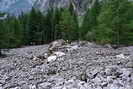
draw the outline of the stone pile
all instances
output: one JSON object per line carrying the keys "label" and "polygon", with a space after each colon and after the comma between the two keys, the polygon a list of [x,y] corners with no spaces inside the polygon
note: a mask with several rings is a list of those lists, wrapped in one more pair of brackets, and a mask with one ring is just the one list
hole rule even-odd
{"label": "stone pile", "polygon": [[22,48],[12,49],[8,52],[6,52],[7,56],[6,58],[0,58],[0,89],[133,89],[133,48],[132,46],[128,47],[123,47],[116,49],[114,49],[110,47],[106,47],[94,44],[95,43],[85,42],[73,42],[70,44],[60,45],[58,50],[53,51],[49,56],[48,52],[48,49],[49,45],[45,45],[26,47]]}

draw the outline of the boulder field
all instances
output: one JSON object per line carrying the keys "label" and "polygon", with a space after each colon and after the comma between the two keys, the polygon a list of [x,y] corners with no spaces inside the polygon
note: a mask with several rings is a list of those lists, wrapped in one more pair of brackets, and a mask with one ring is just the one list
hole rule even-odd
{"label": "boulder field", "polygon": [[125,47],[121,47],[117,49],[114,49],[110,47],[107,47],[88,42],[72,42],[71,44],[67,44],[60,46],[58,50],[52,52],[52,54],[48,54],[48,49],[49,45],[32,46],[20,48],[10,49],[9,51],[5,52],[4,53],[8,56],[4,58],[0,58],[0,89],[133,89],[133,46]]}

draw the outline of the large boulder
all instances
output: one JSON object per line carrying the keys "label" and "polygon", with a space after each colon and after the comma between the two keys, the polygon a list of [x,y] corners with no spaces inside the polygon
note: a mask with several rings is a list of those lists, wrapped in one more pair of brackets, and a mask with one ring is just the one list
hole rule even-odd
{"label": "large boulder", "polygon": [[47,61],[50,62],[58,60],[62,60],[62,57],[66,55],[65,53],[61,52],[55,52],[47,58]]}
{"label": "large boulder", "polygon": [[48,48],[49,53],[51,54],[56,51],[58,51],[58,50],[61,46],[65,45],[66,42],[62,39],[61,39],[51,42]]}

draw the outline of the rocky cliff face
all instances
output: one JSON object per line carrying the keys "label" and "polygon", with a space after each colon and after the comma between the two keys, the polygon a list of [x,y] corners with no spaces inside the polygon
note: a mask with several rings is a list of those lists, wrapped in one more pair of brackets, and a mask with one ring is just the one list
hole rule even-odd
{"label": "rocky cliff face", "polygon": [[43,12],[47,11],[50,7],[59,8],[65,8],[69,7],[70,3],[72,3],[72,5],[73,5],[76,12],[81,15],[84,14],[84,13],[88,7],[92,5],[92,3],[96,0],[0,0],[0,11],[5,12],[10,12],[8,13],[14,14],[14,13],[18,15],[19,14],[22,12],[26,12],[30,10],[33,5],[36,9],[37,8]]}
{"label": "rocky cliff face", "polygon": [[51,8],[49,7],[60,8],[65,8],[69,7],[69,6],[71,2],[76,12],[79,12],[77,13],[81,15],[84,14],[84,13],[88,7],[92,5],[95,0],[39,0],[35,3],[35,7],[40,9],[42,11],[47,11],[47,9]]}
{"label": "rocky cliff face", "polygon": [[0,0],[0,9],[1,11],[6,9],[10,7],[9,6],[19,0]]}
{"label": "rocky cliff face", "polygon": [[22,12],[26,12],[30,10],[36,0],[0,0],[0,11],[3,12],[8,12],[8,13],[17,15],[21,13]]}

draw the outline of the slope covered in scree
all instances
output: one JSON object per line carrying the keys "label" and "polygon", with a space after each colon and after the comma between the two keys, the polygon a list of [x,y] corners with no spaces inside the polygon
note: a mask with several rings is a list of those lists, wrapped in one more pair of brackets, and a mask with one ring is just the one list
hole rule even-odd
{"label": "slope covered in scree", "polygon": [[[73,42],[73,43],[65,45],[58,47],[58,49],[54,50],[52,54],[47,55],[48,51],[48,46],[50,45],[33,46],[22,48],[12,49],[8,51],[10,52],[4,52],[8,55],[7,56],[6,58],[0,58],[0,89],[132,89],[133,85],[133,64],[132,66],[133,60],[133,48],[132,46],[128,47],[122,47],[118,49],[114,49],[108,46],[102,46],[94,44],[95,43],[83,42],[77,43]],[[48,59],[52,59],[53,60],[48,60]]]}

